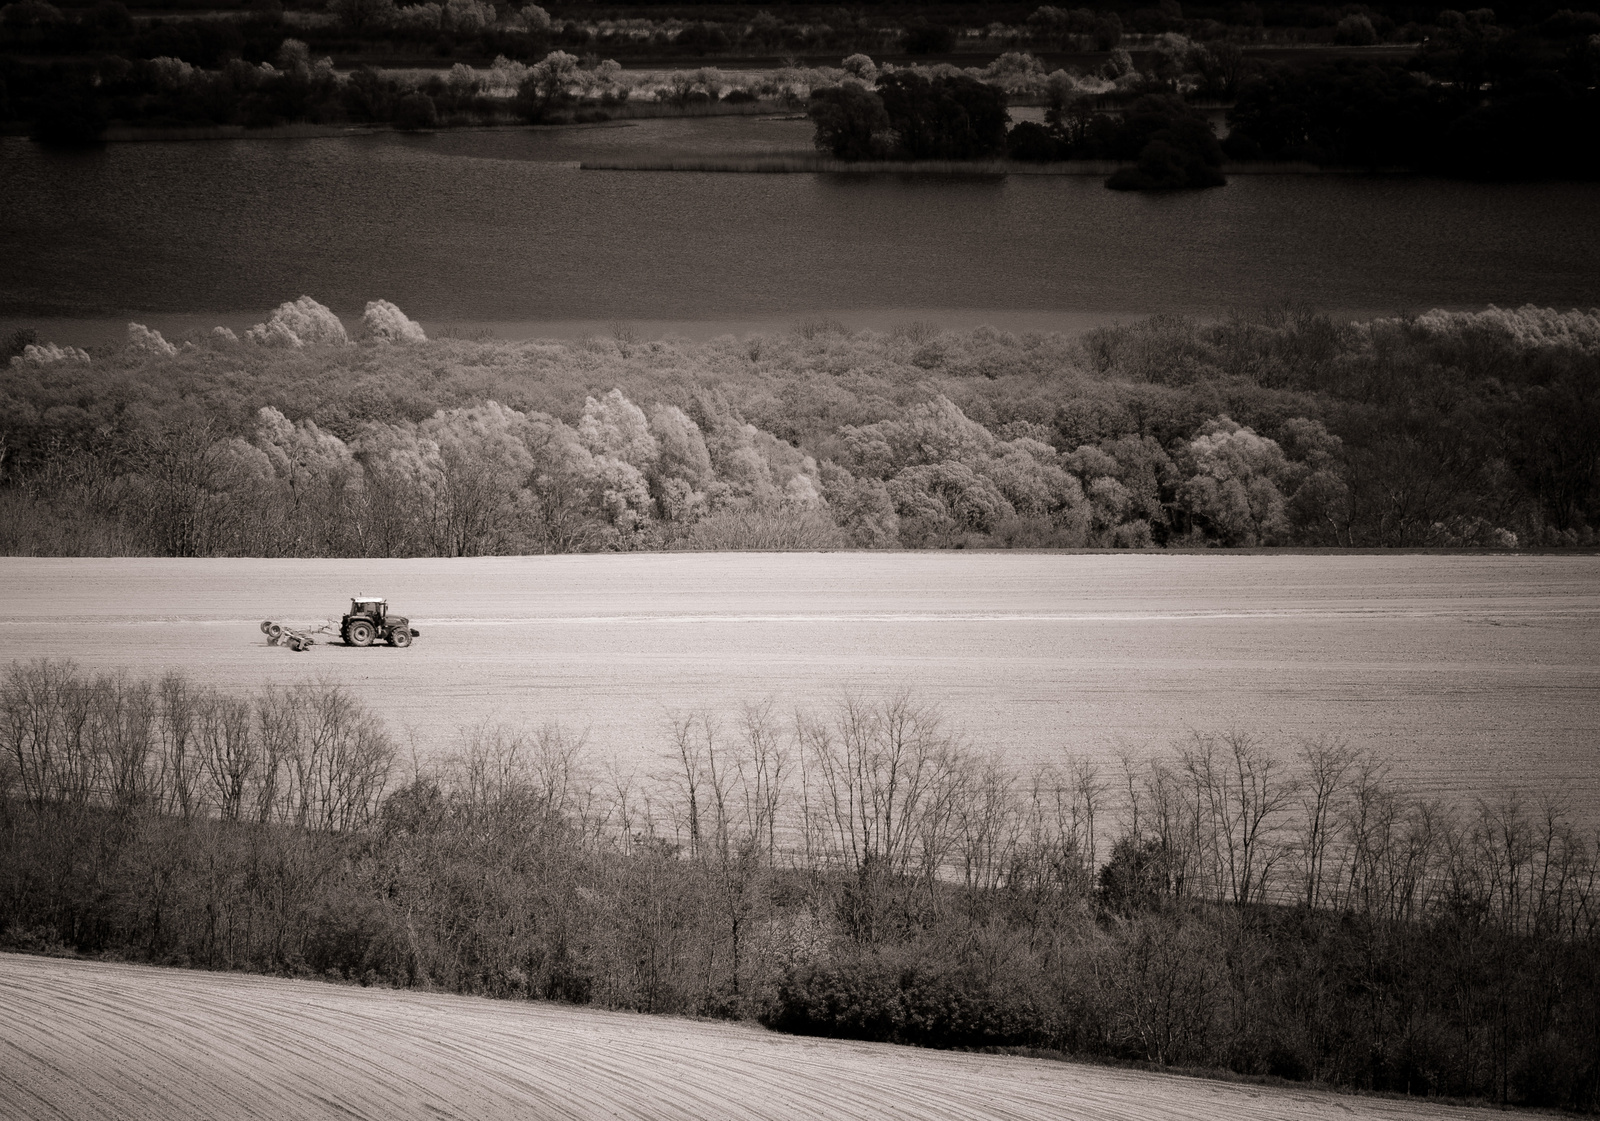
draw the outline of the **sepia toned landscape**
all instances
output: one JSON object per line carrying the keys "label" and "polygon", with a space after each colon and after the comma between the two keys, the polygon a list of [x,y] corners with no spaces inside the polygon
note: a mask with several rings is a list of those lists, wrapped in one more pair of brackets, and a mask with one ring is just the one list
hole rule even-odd
{"label": "sepia toned landscape", "polygon": [[1600,0],[1454,10],[1404,2],[777,3],[657,0],[0,0],[0,1117],[21,1121],[408,1118],[1126,1121],[1594,1115],[1600,1097],[1600,147]]}

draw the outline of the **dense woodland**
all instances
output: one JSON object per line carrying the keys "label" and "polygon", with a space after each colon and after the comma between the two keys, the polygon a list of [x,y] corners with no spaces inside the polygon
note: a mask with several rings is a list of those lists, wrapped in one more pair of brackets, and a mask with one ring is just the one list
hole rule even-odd
{"label": "dense woodland", "polygon": [[1205,736],[1104,768],[1071,757],[1019,774],[912,697],[852,698],[789,714],[755,702],[734,713],[675,713],[641,755],[658,763],[632,772],[587,757],[580,738],[558,727],[476,726],[400,760],[383,722],[338,686],[314,682],[249,694],[221,692],[183,677],[90,676],[67,663],[12,663],[0,681],[0,946],[682,1014],[758,1019],[779,1030],[945,1047],[1003,1047],[1417,1094],[1595,1110],[1600,1092],[1600,837],[1553,806],[1509,794],[1467,805],[1417,798],[1370,756],[1337,741],[1271,744],[1241,734]]}
{"label": "dense woodland", "polygon": [[1595,544],[1600,523],[1600,313],[1521,309],[1343,323],[1309,311],[1280,309],[1207,323],[1166,316],[1069,335],[942,331],[916,322],[883,334],[809,322],[783,334],[638,342],[627,328],[574,342],[432,339],[390,304],[374,301],[357,342],[328,310],[306,298],[283,306],[242,340],[223,329],[176,344],[137,327],[124,347],[93,354],[12,337],[10,366],[0,367],[0,552],[47,555],[443,556],[663,548],[1376,546],[1493,548]]}

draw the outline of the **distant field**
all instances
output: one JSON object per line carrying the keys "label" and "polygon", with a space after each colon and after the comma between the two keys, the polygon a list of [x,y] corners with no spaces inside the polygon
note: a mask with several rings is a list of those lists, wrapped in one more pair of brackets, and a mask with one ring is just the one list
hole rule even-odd
{"label": "distant field", "polygon": [[1127,1121],[1371,1118],[1434,1119],[1477,1117],[1476,1110],[1105,1069],[1066,1063],[780,1036],[749,1026],[603,1012],[549,1004],[516,1003],[235,975],[0,955],[0,1115],[14,1121],[171,1121],[176,1118],[425,1119],[564,1121],[647,1119],[651,1121],[784,1121],[791,1118]]}
{"label": "distant field", "polygon": [[[849,686],[877,695],[906,686],[939,704],[976,746],[993,748],[1018,766],[1078,753],[1112,763],[1119,748],[1156,752],[1192,731],[1248,730],[1287,750],[1297,739],[1331,733],[1381,752],[1403,784],[1465,798],[1514,788],[1562,796],[1581,818],[1600,795],[1600,556],[856,554],[629,555],[402,561],[0,559],[0,660],[68,657],[93,670],[176,668],[238,690],[320,674],[349,685],[426,758],[463,725],[487,719],[587,727],[594,752],[642,773],[659,761],[668,714],[704,706],[731,713],[744,701],[771,697],[781,706],[824,706]],[[303,655],[267,645],[256,624],[264,617],[310,625],[337,616],[353,594],[383,594],[423,632],[410,650],[317,647]]]}

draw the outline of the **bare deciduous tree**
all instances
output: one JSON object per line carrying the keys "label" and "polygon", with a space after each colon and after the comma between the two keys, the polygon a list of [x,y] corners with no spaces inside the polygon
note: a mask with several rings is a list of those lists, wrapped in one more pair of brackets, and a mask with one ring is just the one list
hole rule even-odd
{"label": "bare deciduous tree", "polygon": [[1345,778],[1355,761],[1356,754],[1344,741],[1323,737],[1302,743],[1298,753],[1302,774],[1300,790],[1300,839],[1297,847],[1303,900],[1308,909],[1322,904],[1327,857]]}

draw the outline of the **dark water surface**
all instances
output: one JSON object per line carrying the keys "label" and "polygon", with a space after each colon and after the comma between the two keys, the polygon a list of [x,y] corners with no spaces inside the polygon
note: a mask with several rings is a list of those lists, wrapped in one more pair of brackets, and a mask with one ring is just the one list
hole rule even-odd
{"label": "dark water surface", "polygon": [[1336,176],[1236,176],[1224,190],[1163,195],[1122,195],[1082,177],[935,178],[894,175],[767,175],[579,171],[575,160],[708,152],[757,154],[805,150],[810,127],[801,121],[712,120],[643,122],[630,128],[361,136],[336,139],[115,144],[88,154],[45,153],[20,138],[0,138],[0,320],[190,314],[255,316],[304,292],[348,316],[380,296],[425,321],[754,320],[877,309],[994,311],[1068,317],[1179,311],[1208,315],[1290,299],[1337,311],[1372,312],[1527,303],[1567,307],[1600,303],[1600,190],[1581,184],[1495,185]]}

